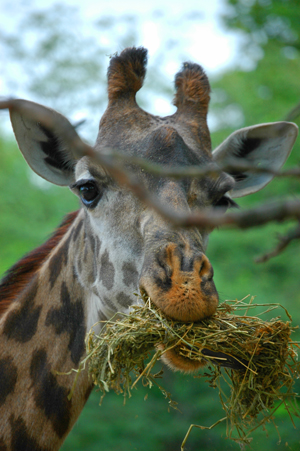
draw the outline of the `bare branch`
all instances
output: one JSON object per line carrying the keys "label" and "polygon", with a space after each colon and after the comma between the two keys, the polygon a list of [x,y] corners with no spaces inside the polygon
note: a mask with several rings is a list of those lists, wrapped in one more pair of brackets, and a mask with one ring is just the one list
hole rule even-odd
{"label": "bare branch", "polygon": [[278,236],[279,243],[278,244],[274,249],[267,253],[256,259],[255,260],[256,263],[263,263],[274,257],[278,255],[288,246],[290,242],[296,239],[300,239],[300,222],[299,224],[296,228],[291,230],[287,235],[281,236],[283,235],[278,235]]}
{"label": "bare branch", "polygon": [[59,130],[60,134],[69,147],[73,148],[74,152],[78,158],[87,155],[99,162],[103,166],[111,169],[116,167],[116,162],[123,163],[118,165],[120,171],[126,165],[135,165],[153,175],[176,178],[199,178],[207,176],[217,176],[222,172],[226,172],[230,173],[233,171],[241,172],[250,171],[256,173],[263,173],[272,175],[278,177],[300,177],[300,168],[294,168],[283,171],[278,171],[269,167],[257,166],[245,161],[232,157],[229,163],[223,164],[217,164],[213,162],[206,165],[199,166],[195,165],[183,167],[182,166],[174,167],[158,164],[137,156],[132,156],[126,155],[115,149],[107,148],[101,152],[101,154],[95,152],[93,148],[83,142],[76,132],[77,123],[74,127],[66,120],[61,123],[57,119],[57,117],[52,115],[50,110],[40,105],[32,103],[25,105],[20,100],[9,99],[4,101],[0,101],[0,109],[5,109],[16,110],[20,113],[24,113],[33,120],[43,123],[47,128]]}
{"label": "bare branch", "polygon": [[294,168],[283,171],[278,171],[269,167],[263,166],[257,166],[245,161],[244,162],[237,158],[231,158],[229,163],[223,164],[217,164],[213,162],[205,165],[199,166],[195,165],[182,167],[182,166],[175,167],[154,163],[141,157],[124,155],[124,154],[114,149],[106,148],[104,154],[107,161],[111,160],[138,166],[147,172],[153,175],[176,178],[185,178],[189,177],[194,178],[201,178],[209,175],[216,176],[223,172],[231,173],[232,172],[245,172],[247,171],[257,173],[269,174],[278,177],[300,177],[300,168]]}
{"label": "bare branch", "polygon": [[273,221],[281,222],[288,219],[300,219],[300,200],[285,200],[262,205],[256,208],[244,211],[237,211],[225,214],[212,209],[204,210],[198,213],[186,214],[187,213],[170,212],[165,209],[162,215],[171,222],[178,227],[191,227],[195,226],[200,227],[217,227],[238,228],[245,229],[260,226]]}
{"label": "bare branch", "polygon": [[[145,160],[134,157],[129,158],[113,151],[99,153],[82,141],[71,124],[63,116],[59,121],[48,109],[36,104],[27,103],[17,100],[0,101],[0,109],[17,110],[20,114],[24,113],[34,121],[42,123],[46,127],[59,132],[62,140],[72,148],[76,157],[88,156],[100,164],[115,178],[117,182],[129,188],[140,200],[153,209],[176,227],[216,227],[247,228],[259,226],[272,221],[281,221],[292,218],[300,221],[300,200],[280,201],[264,205],[251,210],[232,212],[225,215],[221,210],[217,211],[212,209],[200,211],[196,213],[181,212],[173,211],[149,193],[133,173],[124,168],[126,164],[137,164],[146,170],[158,171],[157,175],[174,176],[177,170],[177,176],[184,177],[190,176],[197,177],[209,174],[215,174],[225,169],[212,165],[202,168],[197,167],[179,168],[168,168],[150,163]],[[250,170],[249,166],[245,167],[239,164],[239,168]],[[255,170],[259,171],[262,169],[254,167]],[[292,170],[289,175],[296,174]],[[264,167],[263,171],[268,170]]]}
{"label": "bare branch", "polygon": [[146,190],[141,181],[137,181],[136,177],[132,174],[124,170],[124,167],[111,160],[101,156],[101,160],[104,165],[116,180],[120,183],[127,186],[139,199],[162,216],[166,220],[173,224],[176,227],[202,227],[206,228],[215,227],[242,228],[244,229],[263,225],[274,220],[279,222],[289,219],[300,219],[300,200],[288,200],[269,203],[247,211],[237,211],[226,214],[220,210],[212,209],[204,209],[196,213],[180,212],[172,210],[166,205],[161,204],[157,198],[153,196]]}

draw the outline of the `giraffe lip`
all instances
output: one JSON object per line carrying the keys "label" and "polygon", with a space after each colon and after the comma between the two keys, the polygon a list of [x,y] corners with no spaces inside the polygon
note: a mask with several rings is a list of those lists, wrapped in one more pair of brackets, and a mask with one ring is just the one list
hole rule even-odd
{"label": "giraffe lip", "polygon": [[[238,359],[234,356],[228,355],[222,352],[213,351],[204,347],[201,351],[203,358],[199,359],[191,359],[187,356],[182,356],[178,350],[180,349],[180,345],[167,351],[166,355],[162,354],[162,360],[175,371],[179,370],[185,372],[191,373],[198,370],[198,369],[211,363],[220,367],[223,367],[235,370],[244,370],[248,366],[248,362],[243,359]],[[158,349],[163,350],[165,349],[165,345],[162,343],[157,346]],[[186,344],[185,345],[186,348],[191,347]]]}

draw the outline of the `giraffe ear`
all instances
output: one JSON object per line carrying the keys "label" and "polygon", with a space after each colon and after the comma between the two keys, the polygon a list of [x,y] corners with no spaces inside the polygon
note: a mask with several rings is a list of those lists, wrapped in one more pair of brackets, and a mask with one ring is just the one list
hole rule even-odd
{"label": "giraffe ear", "polygon": [[29,166],[39,175],[50,182],[59,185],[71,185],[74,181],[74,168],[79,156],[77,158],[74,150],[69,143],[75,139],[80,140],[74,128],[64,116],[53,110],[32,102],[20,99],[11,101],[10,114],[13,129],[20,149]]}
{"label": "giraffe ear", "polygon": [[[296,124],[287,122],[276,122],[253,126],[241,129],[232,134],[218,147],[214,150],[213,155],[214,161],[223,165],[232,165],[241,163],[247,163],[252,166],[261,166],[276,171],[282,167],[289,155],[291,151],[298,134],[298,128]],[[242,171],[233,171],[228,173],[235,178],[236,183],[231,193],[232,197],[241,197],[255,192],[261,189],[273,179],[275,175],[264,173],[257,173],[246,170]]]}

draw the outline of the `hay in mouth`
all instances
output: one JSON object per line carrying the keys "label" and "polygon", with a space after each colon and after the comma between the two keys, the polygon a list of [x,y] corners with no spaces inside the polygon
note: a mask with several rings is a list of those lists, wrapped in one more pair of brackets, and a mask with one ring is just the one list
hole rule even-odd
{"label": "hay in mouth", "polygon": [[[266,321],[261,318],[261,314],[254,316],[247,315],[255,307],[266,307],[266,313],[275,309],[276,313],[281,306],[273,305],[254,304],[245,300],[221,303],[213,317],[194,323],[187,324],[167,319],[147,297],[143,306],[135,306],[130,314],[118,314],[118,318],[105,322],[105,326],[97,336],[92,330],[87,337],[87,356],[81,366],[88,364],[88,371],[94,383],[104,393],[110,390],[131,397],[132,389],[141,378],[144,385],[153,386],[161,375],[162,371],[157,374],[152,373],[155,362],[170,350],[190,361],[205,362],[208,366],[204,374],[210,385],[219,388],[221,404],[226,414],[228,436],[237,441],[246,443],[250,440],[249,435],[258,425],[262,425],[272,417],[272,410],[277,409],[279,404],[284,403],[291,416],[300,414],[295,407],[297,395],[293,391],[294,382],[300,375],[300,364],[297,360],[296,348],[300,346],[291,340],[292,327],[290,321],[283,321],[278,317]],[[230,388],[230,395],[226,397],[220,383],[227,383]],[[159,386],[171,405],[175,406],[169,393]],[[256,420],[259,413],[263,413],[263,420]],[[232,436],[234,431],[238,433],[237,439]],[[290,320],[288,312],[284,309]]]}

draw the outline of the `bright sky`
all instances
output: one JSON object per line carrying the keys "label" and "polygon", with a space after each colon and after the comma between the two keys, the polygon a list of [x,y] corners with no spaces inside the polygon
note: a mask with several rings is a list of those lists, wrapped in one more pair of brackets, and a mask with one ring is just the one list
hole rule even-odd
{"label": "bright sky", "polygon": [[[168,0],[152,0],[148,2],[135,0],[112,0],[104,2],[105,8],[105,13],[115,14],[130,13],[138,14],[141,20],[141,44],[149,49],[150,56],[157,51],[165,37],[175,34],[176,38],[182,32],[182,48],[198,61],[206,67],[206,70],[214,71],[231,64],[235,55],[236,45],[236,35],[225,33],[216,17],[225,9],[224,0],[188,0],[184,1]],[[95,14],[99,14],[103,13],[103,7],[100,2],[96,3],[92,0],[88,0],[82,10],[86,17],[91,17]],[[168,19],[160,23],[151,19],[151,11],[165,11]],[[183,17],[188,14],[195,15],[195,20],[192,26],[188,29],[186,29]]]}
{"label": "bright sky", "polygon": [[[60,2],[53,0],[0,0],[0,13],[1,27],[11,32],[16,32],[20,19],[27,16],[30,10],[46,9],[53,5],[60,3],[79,8],[81,22],[78,32],[83,35],[91,35],[92,23],[97,19],[107,16],[118,18],[124,14],[137,16],[138,42],[134,45],[142,45],[149,50],[149,64],[154,60],[160,49],[164,47],[167,41],[174,41],[174,46],[170,48],[164,58],[163,73],[170,79],[170,87],[173,86],[174,75],[179,69],[183,61],[190,60],[200,63],[209,75],[216,74],[232,64],[236,58],[238,42],[238,35],[223,29],[218,17],[226,8],[226,0],[188,0],[184,1],[168,0],[152,0],[147,2],[139,0],[112,0],[106,1],[96,0],[64,0]],[[155,114],[166,115],[172,113],[174,108],[169,98],[165,98],[159,94],[151,93],[151,98],[149,111]],[[117,29],[115,34],[100,36],[100,43],[109,48],[109,55],[122,50],[120,42],[121,29]],[[22,92],[22,82],[18,92],[5,92],[5,81],[1,83],[1,73],[0,75],[0,89],[3,95],[16,95],[27,98],[31,97],[26,91]],[[80,113],[76,113],[76,119],[80,118]],[[33,39],[39,39],[38,35]],[[85,110],[82,115],[86,116]]]}
{"label": "bright sky", "polygon": [[[140,29],[140,44],[148,48],[150,56],[158,50],[164,40],[180,36],[181,52],[186,54],[202,64],[208,72],[214,72],[231,64],[236,54],[237,35],[224,30],[216,17],[226,8],[225,0],[188,0],[184,1],[168,0],[152,0],[147,2],[139,0],[111,0],[107,1],[83,0],[64,0],[60,1],[52,0],[16,0],[12,1],[2,0],[0,4],[0,10],[1,26],[12,30],[17,26],[19,18],[26,14],[29,9],[49,8],[50,5],[61,3],[79,8],[82,20],[87,26],[93,20],[102,16],[111,15],[117,17],[126,14],[133,14],[138,16]],[[152,16],[155,11],[163,13],[160,18]],[[186,18],[187,14],[194,19],[188,21],[188,28]]]}

